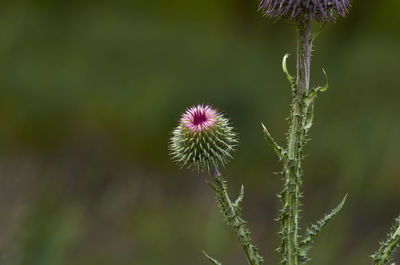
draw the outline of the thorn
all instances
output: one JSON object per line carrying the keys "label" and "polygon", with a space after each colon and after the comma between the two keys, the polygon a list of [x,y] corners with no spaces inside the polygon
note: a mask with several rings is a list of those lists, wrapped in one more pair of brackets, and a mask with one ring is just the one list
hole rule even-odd
{"label": "thorn", "polygon": [[271,135],[263,123],[261,123],[267,141],[281,160],[285,158],[286,156],[286,152],[283,148],[278,145],[272,137]]}
{"label": "thorn", "polygon": [[312,47],[315,40],[320,34],[322,31],[324,27],[327,23],[325,22],[323,23],[322,23],[318,32],[314,33],[311,39],[310,44]]}
{"label": "thorn", "polygon": [[323,73],[325,77],[326,83],[324,86],[319,86],[315,88],[311,89],[311,91],[307,93],[304,100],[307,105],[309,105],[313,100],[319,93],[327,91],[327,90],[329,86],[328,78],[325,70],[322,68]]}
{"label": "thorn", "polygon": [[240,204],[243,200],[244,194],[244,187],[245,186],[241,185],[241,189],[238,197],[234,203],[235,210],[236,209],[238,209]]}
{"label": "thorn", "polygon": [[314,117],[314,100],[312,100],[311,103],[311,108],[310,108],[306,122],[305,128],[307,132],[312,126]]}
{"label": "thorn", "polygon": [[291,55],[289,54],[285,54],[282,61],[282,68],[284,72],[284,73],[289,75],[287,68],[287,58]]}
{"label": "thorn", "polygon": [[400,224],[399,226],[395,232],[392,237],[394,239],[398,236],[400,236]]}
{"label": "thorn", "polygon": [[207,259],[211,261],[214,265],[223,265],[215,259],[211,257],[204,251],[202,251],[204,255],[205,255]]}
{"label": "thorn", "polygon": [[207,180],[206,179],[206,184],[207,184],[216,192],[218,192],[218,190],[217,186],[213,184]]}
{"label": "thorn", "polygon": [[325,77],[326,83],[326,85],[322,88],[326,88],[323,90],[320,91],[323,92],[327,90],[328,89],[329,81],[327,75],[327,74],[324,68],[322,68],[323,73]]}

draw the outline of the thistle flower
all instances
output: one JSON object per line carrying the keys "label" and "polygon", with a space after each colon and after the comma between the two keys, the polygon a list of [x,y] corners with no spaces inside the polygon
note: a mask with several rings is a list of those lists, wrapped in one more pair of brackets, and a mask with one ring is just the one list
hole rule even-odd
{"label": "thistle flower", "polygon": [[339,15],[343,17],[347,14],[350,8],[350,0],[261,0],[260,2],[259,9],[264,11],[265,15],[270,17],[281,18],[294,22],[310,20],[315,20],[319,22],[335,21],[335,17]]}
{"label": "thistle flower", "polygon": [[170,153],[173,160],[182,167],[186,167],[198,171],[196,172],[205,171],[209,172],[221,165],[224,166],[232,159],[232,153],[235,147],[238,142],[236,133],[232,132],[234,128],[230,127],[228,119],[224,118],[222,114],[218,112],[210,106],[206,105],[198,105],[187,109],[181,116],[178,126],[173,130],[170,142]]}

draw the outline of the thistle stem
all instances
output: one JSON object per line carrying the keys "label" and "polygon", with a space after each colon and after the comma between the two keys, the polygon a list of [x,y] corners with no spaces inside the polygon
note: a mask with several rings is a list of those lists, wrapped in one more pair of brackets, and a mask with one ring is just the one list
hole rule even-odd
{"label": "thistle stem", "polygon": [[227,189],[226,183],[216,167],[212,173],[216,185],[211,184],[209,183],[216,193],[217,197],[217,201],[220,208],[224,216],[226,223],[233,228],[246,255],[249,265],[261,265],[263,262],[263,258],[259,254],[257,249],[251,242],[250,233],[245,225],[246,223],[241,217],[239,203],[241,202],[243,194],[239,195],[238,202],[232,203],[228,194]]}
{"label": "thistle stem", "polygon": [[396,220],[396,221],[387,237],[386,241],[382,241],[378,250],[375,254],[371,256],[373,260],[373,265],[384,265],[389,264],[391,260],[395,250],[400,246],[400,215]]}
{"label": "thistle stem", "polygon": [[400,224],[397,229],[393,235],[392,238],[394,238],[400,236]]}
{"label": "thistle stem", "polygon": [[284,160],[284,189],[281,194],[283,205],[281,218],[282,224],[282,240],[281,251],[284,256],[283,263],[290,265],[299,265],[299,248],[298,237],[299,223],[298,225],[301,192],[300,191],[300,186],[302,182],[302,175],[301,162],[303,158],[302,151],[305,141],[307,130],[307,120],[309,112],[309,105],[305,101],[305,95],[309,92],[310,74],[311,40],[311,34],[310,30],[311,24],[309,20],[299,24],[297,30],[297,76],[296,85],[292,95],[292,108],[290,120],[290,126],[288,136],[287,159]]}

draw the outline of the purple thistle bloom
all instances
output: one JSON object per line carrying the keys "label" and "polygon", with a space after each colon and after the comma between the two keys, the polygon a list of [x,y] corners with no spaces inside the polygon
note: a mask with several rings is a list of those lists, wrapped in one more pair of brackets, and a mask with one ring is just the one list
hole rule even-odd
{"label": "purple thistle bloom", "polygon": [[233,132],[233,128],[229,125],[229,121],[225,117],[210,106],[206,105],[199,105],[188,108],[182,115],[178,125],[173,131],[169,146],[171,157],[178,165],[200,171],[206,171],[210,172],[221,165],[224,166],[232,159],[232,153],[235,147],[238,142],[236,133]]}
{"label": "purple thistle bloom", "polygon": [[259,6],[259,10],[263,10],[265,15],[271,17],[287,19],[287,20],[295,22],[310,20],[315,20],[319,22],[335,21],[335,17],[339,15],[343,17],[347,14],[350,8],[350,0],[261,0]]}
{"label": "purple thistle bloom", "polygon": [[183,114],[180,122],[188,129],[192,132],[198,132],[208,130],[213,127],[217,119],[217,111],[211,108],[210,106],[198,105],[199,106],[194,106],[190,108]]}

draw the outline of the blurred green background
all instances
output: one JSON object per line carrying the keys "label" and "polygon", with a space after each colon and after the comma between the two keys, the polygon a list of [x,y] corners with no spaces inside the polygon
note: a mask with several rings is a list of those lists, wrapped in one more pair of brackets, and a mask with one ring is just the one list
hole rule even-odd
{"label": "blurred green background", "polygon": [[[232,197],[239,192],[240,184],[245,184],[244,215],[267,264],[278,264],[279,224],[273,221],[281,204],[275,195],[281,190],[281,178],[272,172],[280,171],[280,164],[263,138],[260,122],[265,122],[280,143],[285,141],[290,90],[280,66],[284,53],[295,54],[295,26],[265,19],[257,10],[257,1],[239,0],[191,0],[78,1],[37,0],[33,1],[2,1],[0,5],[0,207],[0,265],[144,265],[209,264],[200,251],[205,250],[225,264],[237,265],[247,263],[231,230],[225,226],[215,203],[215,196],[205,183],[206,177],[178,169],[168,158],[168,138],[182,111],[188,106],[199,103],[213,104],[228,115],[240,135],[241,143],[234,161],[223,172],[228,181]],[[318,98],[315,121],[311,134],[312,140],[307,146],[305,163],[303,227],[311,223],[337,204],[345,194],[349,192],[349,199],[343,211],[322,233],[311,252],[312,264],[340,264],[347,265],[370,264],[369,258],[400,211],[400,84],[400,2],[396,0],[355,0],[349,17],[327,26],[316,42],[312,66],[312,84],[323,83],[322,66],[327,71],[330,83],[329,91]],[[289,65],[293,73],[295,57],[291,56]]]}

